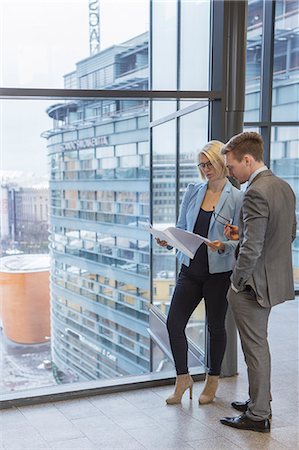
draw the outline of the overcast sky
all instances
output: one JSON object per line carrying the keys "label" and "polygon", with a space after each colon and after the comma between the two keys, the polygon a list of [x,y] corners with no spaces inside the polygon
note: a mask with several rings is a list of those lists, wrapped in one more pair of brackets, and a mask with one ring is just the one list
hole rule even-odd
{"label": "overcast sky", "polygon": [[[1,63],[0,84],[5,87],[63,88],[63,75],[74,70],[77,62],[89,56],[88,4],[90,0],[0,0],[1,34]],[[41,132],[52,127],[52,123],[45,114],[45,108],[54,102],[5,100],[1,103],[1,169],[33,171],[37,174],[47,173],[46,156],[46,141],[40,137]],[[102,49],[121,43],[149,29],[149,11],[148,0],[100,0],[101,42]]]}

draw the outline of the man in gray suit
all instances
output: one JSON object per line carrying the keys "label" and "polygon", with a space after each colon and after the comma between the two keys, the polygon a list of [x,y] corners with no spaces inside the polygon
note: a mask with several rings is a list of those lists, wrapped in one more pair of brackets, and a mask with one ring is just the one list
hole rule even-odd
{"label": "man in gray suit", "polygon": [[241,183],[248,181],[248,186],[244,196],[240,214],[240,227],[226,226],[226,236],[232,239],[239,237],[239,251],[231,279],[231,286],[228,292],[228,301],[231,307],[239,333],[248,371],[249,399],[245,402],[233,402],[231,406],[244,413],[236,417],[225,417],[220,420],[222,424],[236,428],[261,432],[269,432],[271,412],[270,373],[271,368],[269,348],[267,338],[268,319],[272,306],[294,298],[294,289],[291,246],[296,234],[295,194],[287,183],[273,174],[265,165],[263,159],[263,139],[257,132],[243,132],[231,138],[222,150],[230,173]]}

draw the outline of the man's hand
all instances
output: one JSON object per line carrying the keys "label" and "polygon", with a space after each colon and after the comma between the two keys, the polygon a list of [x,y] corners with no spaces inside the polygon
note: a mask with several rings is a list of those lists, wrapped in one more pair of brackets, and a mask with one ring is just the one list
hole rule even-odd
{"label": "man's hand", "polygon": [[218,240],[214,241],[207,243],[208,247],[213,251],[217,251],[221,253],[223,253],[225,249],[225,247],[224,243]]}
{"label": "man's hand", "polygon": [[224,235],[228,238],[226,239],[233,240],[239,240],[239,230],[238,226],[233,225],[229,224],[226,224],[224,228]]}
{"label": "man's hand", "polygon": [[168,245],[167,241],[163,240],[158,239],[160,238],[155,238],[156,241],[159,246],[163,247],[167,247]]}

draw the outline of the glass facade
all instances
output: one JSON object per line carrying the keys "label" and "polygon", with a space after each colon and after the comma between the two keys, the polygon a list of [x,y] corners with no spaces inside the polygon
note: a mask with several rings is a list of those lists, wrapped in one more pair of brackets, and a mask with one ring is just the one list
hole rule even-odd
{"label": "glass facade", "polygon": [[[79,381],[147,373],[150,369],[150,340],[147,332],[149,309],[149,249],[148,234],[141,228],[149,219],[149,154],[148,131],[148,101],[138,100],[108,99],[104,100],[77,101],[55,104],[46,111],[53,121],[53,128],[43,133],[48,142],[49,163],[51,168],[50,185],[51,196],[50,213],[52,268],[51,285],[52,360],[59,378]],[[77,63],[77,84],[83,88],[114,87],[122,85],[129,89],[147,90],[147,54],[148,48],[147,33],[122,44],[118,49],[98,54]],[[69,87],[69,76],[65,76],[65,86]],[[107,67],[107,57],[111,63]]]}
{"label": "glass facade", "polygon": [[[269,139],[266,143],[266,161],[273,171],[291,185],[297,197],[297,223],[299,223],[299,208],[298,204],[299,186],[299,143],[298,139],[299,113],[299,33],[298,29],[299,17],[299,5],[297,1],[285,0],[278,0],[271,5],[274,9],[273,54],[266,51],[264,21],[268,2],[263,0],[248,0],[247,57],[246,86],[246,97],[245,126],[254,127],[269,135]],[[299,240],[298,236],[293,245],[293,256],[295,287],[299,287]],[[268,92],[263,93],[261,87],[262,82],[266,85],[272,85],[272,102],[267,101]],[[263,73],[265,67],[270,66],[273,58],[273,71],[268,76]]]}
{"label": "glass facade", "polygon": [[[210,1],[196,1],[182,0],[179,4],[180,8],[180,65],[179,86],[181,90],[208,90],[210,85],[209,76],[210,32]],[[201,44],[194,47],[195,41]],[[190,70],[190,62],[192,59],[192,70]]]}
{"label": "glass facade", "polygon": [[[211,126],[215,121],[211,100],[218,111],[223,107],[225,85],[220,83],[218,98],[209,92],[214,68],[211,62],[219,47],[222,36],[214,26],[222,21],[220,2],[179,0],[167,1],[124,2],[132,13],[129,21],[124,11],[123,22],[132,31],[126,38],[118,38],[122,27],[115,26],[113,38],[103,50],[88,54],[86,49],[75,53],[76,43],[72,41],[70,53],[64,48],[65,60],[58,73],[52,67],[56,48],[52,45],[42,52],[47,40],[42,20],[33,34],[34,44],[24,52],[25,44],[19,40],[14,52],[5,53],[4,87],[57,88],[64,79],[61,93],[43,90],[43,98],[33,102],[22,92],[20,100],[5,99],[3,103],[4,168],[15,169],[25,163],[16,151],[20,146],[29,153],[32,165],[38,169],[39,153],[47,156],[47,186],[29,184],[16,185],[15,181],[1,184],[1,256],[8,256],[9,252],[48,253],[45,235],[49,232],[50,269],[49,320],[51,332],[40,339],[38,350],[30,360],[27,381],[20,383],[14,369],[28,351],[28,345],[9,343],[2,361],[7,379],[0,388],[5,392],[59,384],[93,380],[121,382],[120,378],[150,374],[161,378],[175,374],[170,352],[165,322],[178,271],[175,254],[156,245],[142,226],[149,222],[162,229],[175,224],[182,196],[188,184],[200,180],[194,159],[197,152],[210,138],[219,139],[225,135],[225,120],[219,114],[218,135],[212,135]],[[266,161],[277,175],[289,182],[297,195],[297,216],[299,220],[298,85],[298,1],[275,1],[273,45],[273,73],[265,75],[265,67],[270,67],[270,53],[265,50],[265,21],[267,17],[267,0],[248,0],[245,127],[270,134],[266,147]],[[194,373],[204,373],[205,343],[205,310],[201,304],[194,313],[188,325],[189,365]],[[54,23],[51,17],[57,7],[45,2],[51,31],[83,11],[77,2],[72,12],[65,10]],[[26,221],[28,230],[43,232],[40,249],[33,242],[23,239],[25,234],[20,218]],[[298,237],[294,244],[295,284],[299,287],[299,246]],[[153,94],[152,91],[205,91],[198,96]],[[4,29],[12,28],[13,6],[7,4],[4,9]],[[21,54],[17,70],[13,74],[9,64],[12,55]],[[103,40],[109,20],[102,2]],[[69,90],[92,90],[92,95],[80,98]],[[265,81],[270,82],[272,97],[265,101]],[[0,275],[4,281],[0,287],[2,295],[10,277]],[[36,64],[36,55],[43,56],[46,65]],[[220,73],[224,73],[225,61],[221,61]],[[43,143],[31,140],[42,135]],[[36,215],[28,221],[29,209]],[[46,78],[54,71],[56,79]],[[134,10],[140,21],[132,19]],[[16,90],[12,98],[19,98]]]}
{"label": "glass facade", "polygon": [[[209,132],[209,101],[191,101],[183,100],[175,102],[166,102],[153,101],[151,111],[152,203],[152,223],[158,228],[166,228],[176,223],[180,203],[188,183],[200,181],[195,162],[197,151],[207,143]],[[168,90],[198,90],[208,91],[210,84],[210,15],[211,1],[183,1],[163,2],[152,0],[151,5],[151,55],[150,66],[151,74],[150,85],[151,89]],[[159,309],[165,322],[176,281],[178,267],[174,252],[154,245],[152,257],[153,292],[152,290],[153,308]],[[191,346],[196,346],[198,361],[203,361],[205,352],[205,307],[201,304],[195,311],[187,327],[187,335]],[[161,346],[167,345],[168,339],[165,328],[159,335],[159,339],[153,340]],[[189,364],[192,368],[191,356],[189,354]],[[201,44],[194,47],[194,41]],[[192,59],[192,71],[189,67]]]}
{"label": "glass facade", "polygon": [[[52,333],[51,337],[52,355],[57,380],[83,381],[98,378],[111,378],[148,373],[151,366],[149,326],[149,314],[150,300],[166,317],[176,278],[176,262],[174,253],[153,245],[152,265],[150,269],[150,250],[148,233],[142,227],[150,221],[150,201],[152,205],[153,225],[164,228],[176,222],[177,203],[190,181],[194,181],[199,176],[195,167],[195,156],[198,145],[203,145],[208,132],[208,102],[198,102],[198,110],[180,117],[182,151],[178,160],[174,151],[177,147],[175,121],[171,120],[152,128],[152,185],[151,196],[149,191],[150,175],[148,129],[148,107],[146,102],[111,100],[110,104],[116,103],[123,108],[107,117],[102,111],[100,101],[77,102],[77,114],[82,120],[71,121],[69,104],[63,104],[48,108],[48,114],[54,120],[53,128],[43,133],[48,140],[48,151],[51,170],[50,187],[50,217],[52,268],[51,275],[51,313]],[[204,355],[204,311],[201,305],[190,324],[190,335]],[[86,119],[86,109],[92,109],[100,113]],[[62,132],[61,126],[55,129],[57,117],[65,124]],[[150,270],[152,278],[152,297],[150,293]],[[169,368],[165,354],[163,366]],[[73,102],[71,109],[73,114],[76,106]],[[196,125],[198,120],[202,124],[200,129]],[[76,130],[69,131],[75,124]],[[177,169],[180,174],[178,184]],[[160,367],[161,360],[156,363]]]}
{"label": "glass facade", "polygon": [[[36,1],[25,0],[15,3],[4,0],[0,2],[0,10],[2,21],[2,27],[1,54],[4,62],[1,73],[1,86],[17,88],[62,88],[67,86],[72,89],[90,89],[96,85],[98,89],[106,85],[108,89],[114,77],[114,64],[108,55],[104,64],[100,69],[96,62],[93,68],[89,67],[86,73],[81,64],[82,72],[79,78],[73,70],[75,63],[100,52],[109,49],[110,56],[124,42],[148,31],[149,27],[149,0],[127,0],[123,1],[115,0],[68,0],[54,1],[50,0]],[[141,67],[147,68],[147,62],[140,53],[139,60],[134,62],[130,55],[121,57],[118,66],[121,71],[129,73],[136,63]]]}

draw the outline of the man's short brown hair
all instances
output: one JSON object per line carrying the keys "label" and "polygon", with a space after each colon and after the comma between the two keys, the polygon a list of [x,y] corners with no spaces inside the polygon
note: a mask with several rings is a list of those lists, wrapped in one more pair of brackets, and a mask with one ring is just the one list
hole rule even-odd
{"label": "man's short brown hair", "polygon": [[244,155],[249,154],[257,161],[259,162],[263,161],[263,141],[262,137],[259,133],[255,132],[243,132],[232,137],[224,146],[220,152],[224,155],[232,151],[233,157],[239,161],[243,159]]}

